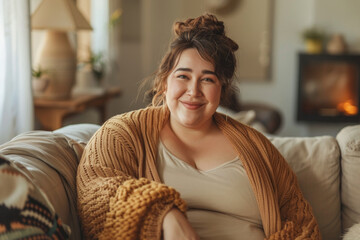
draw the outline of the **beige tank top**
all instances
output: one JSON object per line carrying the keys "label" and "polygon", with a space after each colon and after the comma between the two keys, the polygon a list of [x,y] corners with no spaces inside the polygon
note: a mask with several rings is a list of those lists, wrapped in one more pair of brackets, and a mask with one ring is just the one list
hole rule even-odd
{"label": "beige tank top", "polygon": [[238,157],[215,168],[205,171],[198,170],[187,163],[177,158],[166,149],[164,145],[160,142],[158,152],[157,169],[163,183],[176,189],[187,203],[188,207],[187,214],[189,222],[202,239],[211,240],[251,239],[256,240],[265,238],[262,225],[259,209],[252,189],[245,170],[242,165],[241,161]]}

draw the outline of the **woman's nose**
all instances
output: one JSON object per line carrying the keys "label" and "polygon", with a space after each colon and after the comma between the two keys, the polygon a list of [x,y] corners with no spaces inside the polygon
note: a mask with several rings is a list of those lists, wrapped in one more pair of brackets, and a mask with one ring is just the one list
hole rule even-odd
{"label": "woman's nose", "polygon": [[188,95],[193,96],[197,96],[201,95],[201,88],[198,82],[199,81],[189,81],[188,86],[188,87],[187,91]]}

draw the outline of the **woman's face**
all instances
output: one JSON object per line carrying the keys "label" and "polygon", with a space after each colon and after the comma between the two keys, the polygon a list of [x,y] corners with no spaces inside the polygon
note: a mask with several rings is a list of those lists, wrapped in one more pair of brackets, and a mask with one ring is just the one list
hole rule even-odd
{"label": "woman's face", "polygon": [[178,62],[170,73],[167,79],[167,83],[165,93],[166,99],[166,103],[170,110],[171,114],[171,122],[190,128],[200,128],[212,122],[212,117],[216,110],[219,104],[221,95],[221,84],[215,73],[214,65],[210,62],[203,59],[195,48],[191,48],[183,51],[179,57]]}

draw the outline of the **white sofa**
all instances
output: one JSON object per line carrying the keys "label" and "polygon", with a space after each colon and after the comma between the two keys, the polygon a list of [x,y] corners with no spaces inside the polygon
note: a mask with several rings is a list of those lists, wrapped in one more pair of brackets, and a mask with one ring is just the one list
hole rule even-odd
{"label": "white sofa", "polygon": [[[310,202],[318,222],[323,239],[328,240],[341,239],[343,231],[360,221],[360,125],[346,127],[341,130],[336,137],[327,136],[311,137],[269,137],[273,144],[277,147],[287,160],[298,177],[298,181],[306,199]],[[81,239],[81,233],[76,210],[76,191],[75,180],[76,168],[84,146],[99,126],[91,124],[78,124],[65,127],[53,132],[41,131],[34,131],[19,135],[11,141],[0,146],[0,153],[25,171],[47,195],[55,210],[65,223],[70,226],[72,230],[71,239]]]}

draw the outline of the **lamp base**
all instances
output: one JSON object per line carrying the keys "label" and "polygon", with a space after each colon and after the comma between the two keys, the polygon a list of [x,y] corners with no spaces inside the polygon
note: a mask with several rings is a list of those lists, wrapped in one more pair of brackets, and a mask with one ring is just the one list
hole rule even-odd
{"label": "lamp base", "polygon": [[72,48],[68,37],[66,32],[62,31],[47,31],[46,35],[37,57],[36,66],[40,66],[45,72],[49,78],[49,82],[46,90],[42,93],[41,98],[54,99],[65,99],[71,97],[71,91],[75,83],[76,67],[76,56]]}

